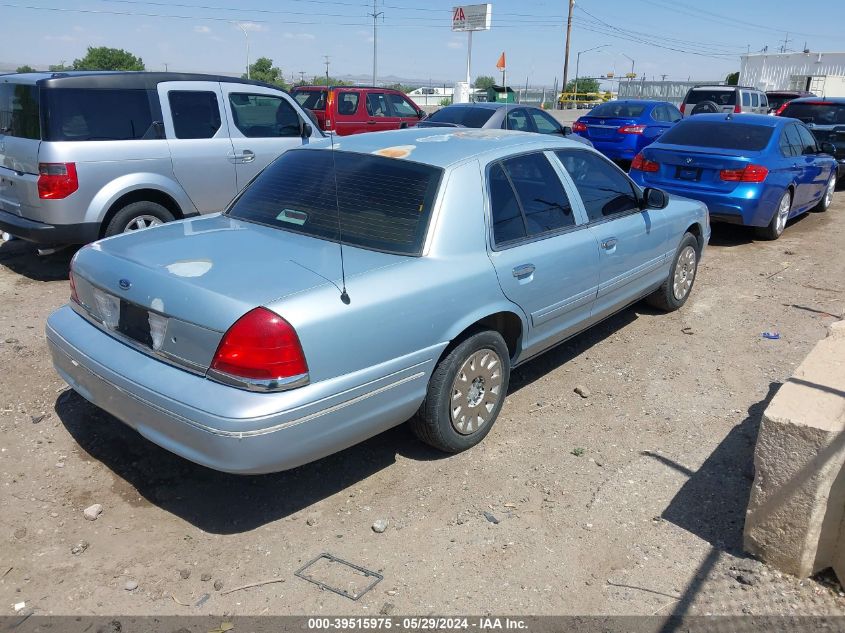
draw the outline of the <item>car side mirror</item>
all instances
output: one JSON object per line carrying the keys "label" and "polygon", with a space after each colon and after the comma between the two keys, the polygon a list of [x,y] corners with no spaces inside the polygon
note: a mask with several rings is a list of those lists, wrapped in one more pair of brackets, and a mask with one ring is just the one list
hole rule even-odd
{"label": "car side mirror", "polygon": [[313,128],[311,124],[302,120],[301,124],[300,131],[301,138],[305,139],[306,138],[310,138],[313,133]]}
{"label": "car side mirror", "polygon": [[426,118],[427,114],[424,110],[420,110],[417,112],[417,116],[419,120],[422,120]]}
{"label": "car side mirror", "polygon": [[668,206],[669,198],[665,191],[655,188],[648,187],[644,190],[643,195],[641,208],[642,210],[651,209],[663,209]]}
{"label": "car side mirror", "polygon": [[562,126],[562,133],[564,136],[568,136],[572,134],[573,134],[573,129],[569,126]]}
{"label": "car side mirror", "polygon": [[827,154],[834,156],[836,152],[836,147],[833,143],[825,141],[820,143],[820,153]]}

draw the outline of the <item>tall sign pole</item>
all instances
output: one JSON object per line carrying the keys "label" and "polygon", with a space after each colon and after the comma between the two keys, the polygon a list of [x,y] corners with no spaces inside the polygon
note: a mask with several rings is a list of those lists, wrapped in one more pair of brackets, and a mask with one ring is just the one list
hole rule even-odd
{"label": "tall sign pole", "polygon": [[373,60],[372,83],[373,87],[377,85],[377,43],[378,39],[377,28],[377,19],[385,14],[377,10],[377,0],[373,0],[373,11],[369,15],[373,17]]}
{"label": "tall sign pole", "polygon": [[569,0],[569,5],[566,31],[565,46],[565,54],[563,76],[563,84],[561,90],[565,92],[567,88],[569,67],[570,44],[570,40],[572,24],[573,11],[575,3],[575,0]]}
{"label": "tall sign pole", "polygon": [[456,94],[460,93],[461,98],[455,102],[469,102],[471,91],[471,69],[472,39],[473,31],[480,30],[489,30],[491,26],[491,4],[480,4],[478,5],[466,5],[452,7],[452,31],[458,32],[466,31],[468,35],[467,46],[466,81],[462,88],[463,81],[456,83]]}

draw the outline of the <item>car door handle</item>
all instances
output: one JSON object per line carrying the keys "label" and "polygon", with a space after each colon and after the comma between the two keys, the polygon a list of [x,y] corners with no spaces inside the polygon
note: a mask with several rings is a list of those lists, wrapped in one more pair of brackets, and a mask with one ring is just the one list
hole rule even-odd
{"label": "car door handle", "polygon": [[529,276],[534,273],[536,267],[532,264],[525,264],[514,267],[512,271],[513,276],[517,278],[521,278]]}
{"label": "car door handle", "polygon": [[611,250],[616,247],[618,243],[618,239],[614,237],[613,238],[609,238],[601,242],[601,247],[606,250]]}
{"label": "car door handle", "polygon": [[228,155],[232,162],[238,162],[247,163],[251,162],[255,160],[255,155],[252,151],[247,149],[242,151],[241,153],[233,153]]}
{"label": "car door handle", "polygon": [[376,123],[376,121],[374,120],[368,120],[367,123],[369,125],[375,125]]}

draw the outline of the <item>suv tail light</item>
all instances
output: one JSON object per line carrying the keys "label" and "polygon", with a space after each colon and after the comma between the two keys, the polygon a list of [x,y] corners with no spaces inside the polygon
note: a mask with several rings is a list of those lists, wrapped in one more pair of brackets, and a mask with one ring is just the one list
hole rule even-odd
{"label": "suv tail light", "polygon": [[786,100],[775,112],[775,116],[782,116],[782,114],[790,102]]}
{"label": "suv tail light", "polygon": [[37,185],[40,199],[62,199],[67,197],[78,190],[79,185],[75,163],[39,163],[39,175]]}
{"label": "suv tail light", "polygon": [[767,168],[763,166],[750,164],[742,169],[732,170],[720,170],[720,180],[728,182],[734,182],[757,183],[763,182],[766,178],[769,172]]}
{"label": "suv tail light", "polygon": [[684,103],[682,103],[679,108],[680,111],[683,115],[685,112],[686,104]]}
{"label": "suv tail light", "polygon": [[623,134],[632,134],[636,135],[643,134],[647,126],[645,125],[625,125],[618,128],[618,133]]}
{"label": "suv tail light", "polygon": [[584,123],[580,121],[575,121],[572,126],[572,131],[575,133],[582,132],[586,132],[587,130],[587,125]]}
{"label": "suv tail light", "polygon": [[229,383],[233,377],[239,386],[274,391],[307,383],[308,369],[305,357],[296,331],[285,319],[265,308],[259,307],[248,312],[232,325],[224,335],[214,356],[210,369],[223,375],[213,376]]}
{"label": "suv tail light", "polygon": [[736,113],[741,113],[742,111],[741,105],[737,104],[735,104],[733,112]]}
{"label": "suv tail light", "polygon": [[631,163],[630,170],[636,170],[653,173],[659,171],[659,163],[645,159],[642,153],[638,153]]}

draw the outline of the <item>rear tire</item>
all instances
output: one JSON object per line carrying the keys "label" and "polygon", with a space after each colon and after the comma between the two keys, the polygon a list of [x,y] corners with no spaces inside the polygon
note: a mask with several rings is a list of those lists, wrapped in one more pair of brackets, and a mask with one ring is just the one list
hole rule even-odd
{"label": "rear tire", "polygon": [[647,297],[646,301],[652,306],[664,311],[669,312],[677,310],[685,304],[691,292],[697,273],[700,252],[700,248],[697,238],[692,234],[688,232],[683,237],[677,250],[668,276],[659,289]]}
{"label": "rear tire", "polygon": [[720,107],[715,102],[707,100],[698,103],[693,107],[691,111],[691,115],[710,113],[717,113],[720,111]]}
{"label": "rear tire", "polygon": [[168,209],[157,203],[149,201],[139,201],[124,206],[113,216],[106,229],[104,236],[109,237],[126,232],[131,232],[173,221],[175,217]]}
{"label": "rear tire", "polygon": [[814,209],[814,211],[821,212],[826,212],[832,203],[837,184],[836,171],[835,169],[824,191],[822,198]]}
{"label": "rear tire", "polygon": [[411,429],[420,440],[439,450],[450,453],[460,452],[478,444],[488,434],[500,411],[508,390],[510,369],[509,351],[503,337],[497,331],[485,330],[470,336],[456,346],[439,362],[430,379],[426,397],[415,416],[410,422]]}
{"label": "rear tire", "polygon": [[782,234],[785,228],[789,213],[791,209],[792,197],[790,190],[787,190],[782,197],[768,226],[756,228],[756,234],[760,239],[772,241],[778,239]]}

